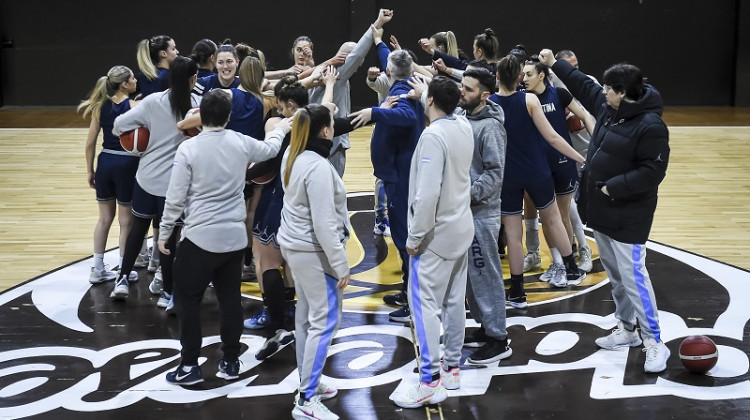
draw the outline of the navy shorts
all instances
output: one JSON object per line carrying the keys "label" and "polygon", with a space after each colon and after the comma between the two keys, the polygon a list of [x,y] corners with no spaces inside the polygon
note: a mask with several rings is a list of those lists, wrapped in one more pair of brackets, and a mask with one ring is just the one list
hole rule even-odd
{"label": "navy shorts", "polygon": [[110,201],[116,199],[119,204],[124,205],[129,205],[132,200],[133,190],[135,182],[135,177],[138,167],[139,157],[131,155],[123,155],[103,152],[98,155],[95,177],[95,185],[96,197],[98,201]]}
{"label": "navy shorts", "polygon": [[265,245],[272,244],[276,249],[280,247],[277,241],[276,235],[280,226],[281,216],[281,212],[283,205],[284,192],[281,185],[280,178],[263,187],[258,205],[256,209],[252,235]]}
{"label": "navy shorts", "polygon": [[154,196],[143,190],[136,180],[133,191],[132,208],[132,213],[137,217],[145,219],[155,219],[156,225],[157,227],[161,218],[165,204],[165,197]]}
{"label": "navy shorts", "polygon": [[554,184],[554,190],[556,195],[560,196],[572,194],[576,191],[579,180],[576,162],[567,157],[561,156],[559,162],[550,162],[550,168]]}
{"label": "navy shorts", "polygon": [[555,196],[554,183],[550,175],[540,181],[532,182],[524,181],[520,179],[516,180],[504,178],[501,194],[501,215],[511,215],[522,214],[523,210],[523,203],[524,191],[526,191],[537,209],[543,209],[555,202]]}

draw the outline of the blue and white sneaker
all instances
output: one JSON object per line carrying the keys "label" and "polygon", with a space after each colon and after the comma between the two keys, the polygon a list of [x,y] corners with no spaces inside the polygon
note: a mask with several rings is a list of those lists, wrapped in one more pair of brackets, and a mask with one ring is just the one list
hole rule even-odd
{"label": "blue and white sneaker", "polygon": [[157,302],[157,307],[163,308],[167,308],[167,307],[172,299],[172,294],[166,292],[162,290],[162,291],[159,298]]}
{"label": "blue and white sneaker", "polygon": [[174,306],[174,294],[172,294],[168,303],[165,309],[167,315],[176,315],[176,312]]}
{"label": "blue and white sneaker", "polygon": [[222,359],[218,365],[218,371],[216,374],[217,377],[227,380],[235,380],[239,378],[239,372],[240,364],[239,360],[228,362]]}
{"label": "blue and white sneaker", "polygon": [[126,300],[129,295],[129,289],[128,280],[125,276],[120,276],[116,281],[113,290],[110,295],[110,298],[115,301],[122,301]]}
{"label": "blue and white sneaker", "polygon": [[264,360],[268,358],[285,347],[295,339],[294,332],[281,329],[279,329],[274,336],[266,340],[255,356],[257,360]]}
{"label": "blue and white sneaker", "polygon": [[194,385],[203,382],[204,380],[199,366],[195,366],[189,367],[181,365],[174,371],[167,373],[166,378],[167,382],[178,385]]}
{"label": "blue and white sneaker", "polygon": [[89,282],[92,284],[96,284],[100,283],[115,280],[119,274],[115,271],[109,270],[106,265],[100,270],[98,270],[94,267],[91,268],[91,274],[90,272]]}
{"label": "blue and white sneaker", "polygon": [[263,329],[267,327],[270,323],[270,315],[266,306],[262,306],[259,312],[254,316],[250,318],[245,320],[243,323],[244,328],[253,330],[258,329]]}
{"label": "blue and white sneaker", "polygon": [[373,229],[373,233],[377,235],[381,235],[390,237],[391,233],[390,224],[388,219],[384,219],[382,220],[376,221]]}
{"label": "blue and white sneaker", "polygon": [[399,322],[403,322],[407,323],[411,321],[410,307],[407,305],[399,309],[390,313],[389,312],[389,317],[390,321]]}

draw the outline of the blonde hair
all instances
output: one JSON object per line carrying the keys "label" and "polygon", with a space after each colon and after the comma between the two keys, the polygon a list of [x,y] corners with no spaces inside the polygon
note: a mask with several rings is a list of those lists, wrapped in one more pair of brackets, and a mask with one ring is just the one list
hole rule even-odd
{"label": "blonde hair", "polygon": [[260,100],[263,105],[263,115],[265,116],[268,112],[274,108],[274,96],[263,92],[262,87],[264,79],[265,71],[261,60],[253,56],[248,56],[243,59],[239,69],[239,79],[241,87]]}
{"label": "blonde hair", "polygon": [[106,100],[109,100],[119,89],[121,84],[128,81],[133,74],[131,70],[125,66],[119,65],[111,68],[106,75],[99,78],[96,83],[94,88],[90,93],[88,99],[84,100],[77,108],[78,113],[83,109],[83,117],[87,119],[90,114],[93,119],[99,120],[102,106]]}
{"label": "blonde hair", "polygon": [[155,36],[150,39],[143,39],[138,43],[137,52],[137,60],[140,71],[150,80],[154,80],[158,78],[158,72],[156,66],[160,60],[159,57],[159,52],[167,50],[169,47],[169,42],[172,38],[165,35],[158,35],[160,36]]}
{"label": "blonde hair", "polygon": [[285,169],[284,180],[284,186],[288,186],[292,168],[297,157],[305,150],[309,136],[310,130],[310,116],[306,108],[300,108],[295,113],[292,126],[290,143],[289,148],[289,154]]}

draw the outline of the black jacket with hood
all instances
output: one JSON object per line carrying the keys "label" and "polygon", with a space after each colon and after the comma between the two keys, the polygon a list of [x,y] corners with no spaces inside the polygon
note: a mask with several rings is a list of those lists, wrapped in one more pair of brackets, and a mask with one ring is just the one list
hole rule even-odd
{"label": "black jacket with hood", "polygon": [[[585,165],[583,169],[578,207],[581,218],[589,227],[623,243],[644,244],[648,238],[657,204],[658,186],[665,176],[669,157],[669,132],[662,119],[663,102],[658,91],[650,85],[645,85],[644,94],[635,102],[622,101],[618,109],[608,106],[601,87],[584,74],[564,60],[557,60],[552,69],[565,84],[571,92],[596,119],[596,125],[590,142]],[[600,191],[606,184],[609,196]]]}

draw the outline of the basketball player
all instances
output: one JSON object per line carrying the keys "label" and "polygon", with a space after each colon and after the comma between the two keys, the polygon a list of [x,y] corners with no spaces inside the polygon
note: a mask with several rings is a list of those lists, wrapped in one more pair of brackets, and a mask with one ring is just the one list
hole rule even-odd
{"label": "basketball player", "polygon": [[240,82],[236,74],[239,63],[236,50],[234,46],[230,44],[223,44],[218,47],[216,53],[216,65],[217,73],[213,73],[205,77],[197,79],[193,92],[198,95],[202,95],[214,89],[226,89],[239,87]]}
{"label": "basketball player", "polygon": [[191,52],[190,57],[192,59],[197,63],[199,68],[198,73],[198,78],[210,76],[215,68],[217,46],[211,39],[203,39],[195,43]]}
{"label": "basketball player", "polygon": [[136,75],[138,91],[141,97],[137,99],[142,99],[153,93],[165,91],[168,87],[168,76],[170,64],[179,54],[174,41],[170,36],[163,35],[141,40],[138,45],[137,56],[137,60],[140,73]]}
{"label": "basketball player", "polygon": [[[647,241],[657,204],[658,186],[665,176],[670,152],[668,130],[661,118],[663,103],[659,93],[652,85],[645,84],[640,69],[627,63],[611,66],[603,75],[603,88],[563,59],[555,61],[550,50],[540,51],[540,61],[550,66],[571,91],[597,119],[582,177],[582,188],[579,201],[582,220],[593,230],[602,263],[610,279],[618,327],[609,335],[596,340],[597,345],[606,349],[639,346],[643,341],[646,353],[645,372],[660,372],[665,370],[670,351],[661,340],[656,299],[645,263]],[[641,328],[642,340],[635,329],[636,319]]]}
{"label": "basketball player", "polygon": [[[408,297],[419,347],[419,383],[405,391],[392,397],[395,404],[404,408],[416,408],[426,404],[435,404],[447,399],[446,389],[458,389],[460,385],[459,367],[464,336],[465,318],[465,301],[467,274],[467,251],[474,235],[474,228],[470,206],[470,175],[474,146],[472,128],[465,117],[452,115],[462,95],[455,83],[445,76],[437,76],[431,82],[427,91],[426,112],[431,124],[421,135],[412,159],[409,180],[409,211],[407,249],[411,265]],[[440,337],[441,322],[444,330],[443,339],[444,349],[441,368]]]}

